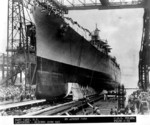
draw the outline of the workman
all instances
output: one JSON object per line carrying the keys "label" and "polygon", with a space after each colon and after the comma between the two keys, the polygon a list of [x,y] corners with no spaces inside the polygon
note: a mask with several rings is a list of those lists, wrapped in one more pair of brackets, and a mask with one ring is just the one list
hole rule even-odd
{"label": "workman", "polygon": [[99,107],[93,107],[93,114],[97,115],[101,115],[101,113]]}

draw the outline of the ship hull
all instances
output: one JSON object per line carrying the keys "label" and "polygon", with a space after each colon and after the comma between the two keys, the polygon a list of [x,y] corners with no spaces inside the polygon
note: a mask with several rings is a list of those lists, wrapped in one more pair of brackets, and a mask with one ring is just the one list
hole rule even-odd
{"label": "ship hull", "polygon": [[101,92],[104,89],[112,89],[120,83],[120,69],[116,63],[107,55],[99,51],[80,35],[76,32],[70,27],[69,27],[61,37],[59,33],[61,25],[66,25],[63,19],[57,17],[53,14],[49,15],[46,13],[42,13],[40,8],[36,8],[34,12],[34,17],[36,26],[37,50],[37,70],[36,77],[37,75],[36,85],[37,83],[36,96],[38,98],[45,98],[49,100],[56,98],[64,97],[68,91],[68,83],[78,83],[80,87],[85,87],[89,86],[97,93]]}
{"label": "ship hull", "polygon": [[37,86],[36,95],[38,99],[45,98],[51,100],[49,99],[53,99],[65,96],[68,90],[68,83],[79,83],[80,87],[84,87],[85,88],[88,86],[93,87],[96,93],[100,93],[103,89],[107,90],[111,90],[115,88],[115,87],[118,83],[115,81],[113,81],[110,75],[99,72],[92,70],[82,68],[75,66],[70,65],[58,62],[40,57],[38,57],[38,61],[37,80]]}

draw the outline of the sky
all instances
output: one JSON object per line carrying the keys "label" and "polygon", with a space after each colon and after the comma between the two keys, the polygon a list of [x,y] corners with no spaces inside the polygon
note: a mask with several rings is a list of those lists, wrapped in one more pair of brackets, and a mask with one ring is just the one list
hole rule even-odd
{"label": "sky", "polygon": [[115,56],[117,58],[117,62],[120,64],[122,75],[122,84],[123,84],[127,87],[137,87],[138,79],[138,67],[139,53],[141,42],[143,23],[143,13],[144,13],[143,9],[123,9],[118,10],[99,10],[73,11],[69,13],[70,17],[71,17],[81,25],[87,28],[92,32],[95,28],[97,23],[99,30],[100,28],[100,36],[102,39],[106,39],[108,40],[108,44],[112,47],[112,51],[111,55]]}
{"label": "sky", "polygon": [[[75,21],[76,21],[82,26],[92,31],[95,29],[97,23],[97,25],[100,30],[100,36],[102,39],[106,39],[108,40],[108,44],[113,48],[112,51],[111,55],[115,56],[117,58],[117,62],[120,64],[122,75],[122,79],[121,83],[125,85],[127,87],[137,87],[138,79],[138,67],[139,53],[141,42],[142,33],[143,21],[143,9],[122,9],[118,10],[96,10],[76,11],[70,11],[68,15],[70,17]],[[7,38],[7,1],[5,0],[1,0],[0,3],[0,18],[1,16],[0,23],[0,53],[5,52],[6,48]]]}

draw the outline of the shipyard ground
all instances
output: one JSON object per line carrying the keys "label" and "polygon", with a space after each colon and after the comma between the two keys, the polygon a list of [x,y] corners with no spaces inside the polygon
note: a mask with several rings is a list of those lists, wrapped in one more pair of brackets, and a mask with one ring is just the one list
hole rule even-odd
{"label": "shipyard ground", "polygon": [[[66,111],[65,115],[143,115],[150,114],[150,102],[148,96],[145,95],[149,94],[150,96],[150,92],[146,92],[148,93],[138,90],[136,91],[134,91],[131,95],[126,98],[126,102],[125,107],[124,109],[118,110],[118,101],[116,97],[110,97],[108,96],[104,101],[104,96],[102,95],[98,95],[99,99],[96,101],[94,101],[90,102],[90,99],[85,100],[82,102],[86,102],[86,105],[80,106],[80,108],[75,106],[74,108],[76,107],[75,111],[71,112],[66,110],[67,112]],[[40,100],[33,99],[32,101],[26,99],[21,101],[17,100],[11,100],[0,102],[0,110],[2,111],[0,114],[1,115],[23,115],[27,113],[31,113],[31,112],[39,110],[44,108],[51,107],[55,105],[62,104],[62,105],[66,102],[53,102],[53,104],[49,103],[39,103]],[[6,109],[10,109],[13,108],[13,110],[6,111]],[[138,104],[143,105],[142,107],[140,106],[138,106]],[[139,98],[139,101],[137,97],[142,97],[141,98],[141,99]],[[147,101],[149,103],[146,103],[146,99]],[[16,108],[18,107],[22,107],[22,108]],[[25,108],[23,108],[23,106],[24,105]],[[59,114],[60,113],[56,114],[59,115]],[[112,112],[113,109],[113,114]],[[28,111],[27,109],[28,107]],[[20,102],[17,102],[18,101]],[[33,103],[35,104],[32,104]],[[147,104],[149,105],[146,105]]]}
{"label": "shipyard ground", "polygon": [[[110,115],[111,108],[112,109],[113,109],[118,106],[116,105],[118,104],[116,100],[115,101],[113,100],[100,100],[96,102],[95,102],[92,104],[91,105],[91,106],[86,106],[88,107],[84,108],[75,114],[69,114],[72,115]],[[39,110],[39,106],[34,106],[32,107],[31,105],[31,109],[26,110],[28,109],[21,110],[18,108],[17,108],[13,111],[11,111],[11,113],[7,111],[6,113],[5,109],[0,115],[6,116],[8,115],[22,115],[26,114],[27,111],[28,113],[34,109],[34,111]],[[29,104],[32,103],[37,103],[41,100],[37,101],[39,100],[35,100],[31,101],[27,101],[15,103],[7,104],[4,105],[4,101],[3,104],[2,103],[0,107],[2,108],[0,109],[11,107],[11,108],[13,107],[17,107],[18,104],[18,106],[21,105],[25,105],[29,103]],[[100,114],[96,114],[98,113],[94,112],[94,108],[92,108],[95,107],[99,108],[100,112]],[[94,107],[90,107],[92,106],[93,106]],[[20,111],[18,111],[19,109]],[[19,112],[19,114],[17,113]]]}
{"label": "shipyard ground", "polygon": [[[98,107],[100,111],[100,114],[103,115],[110,115],[110,113],[111,109],[115,109],[115,107],[118,107],[118,101],[117,100],[113,100],[109,99],[111,100],[101,100],[97,102],[96,101],[93,105],[94,107]],[[93,108],[89,106],[90,107],[88,107],[85,109],[83,109],[85,110],[80,112],[76,115],[98,115],[95,113],[94,112]]]}

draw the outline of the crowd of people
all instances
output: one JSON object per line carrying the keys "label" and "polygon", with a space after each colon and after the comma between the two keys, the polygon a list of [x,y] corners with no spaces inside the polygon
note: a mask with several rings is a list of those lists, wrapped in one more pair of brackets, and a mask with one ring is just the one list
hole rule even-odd
{"label": "crowd of people", "polygon": [[22,86],[17,86],[12,85],[8,86],[1,86],[0,89],[0,102],[11,101],[18,100],[19,101],[23,101],[25,99],[34,99],[35,98],[34,91],[30,91],[25,93],[24,88],[23,90]]}
{"label": "crowd of people", "polygon": [[113,108],[115,109],[111,108],[110,113],[110,115],[130,115],[134,113],[134,111],[133,113],[129,107],[127,107],[119,109],[117,107]]}
{"label": "crowd of people", "polygon": [[8,87],[4,86],[1,86],[0,89],[0,102],[12,100],[20,95],[21,91],[21,88],[17,86],[6,86]]}
{"label": "crowd of people", "polygon": [[131,113],[140,114],[146,114],[144,113],[149,112],[150,106],[150,91],[146,91],[138,90],[134,92],[129,96],[128,103],[128,105],[126,107],[131,110]]}
{"label": "crowd of people", "polygon": [[115,109],[111,108],[110,113],[110,115],[124,115],[139,114],[147,114],[145,113],[149,114],[150,112],[150,91],[146,91],[139,90],[135,91],[129,96],[129,97],[127,101],[128,102],[126,106],[124,108],[120,109],[117,109],[115,106]]}

